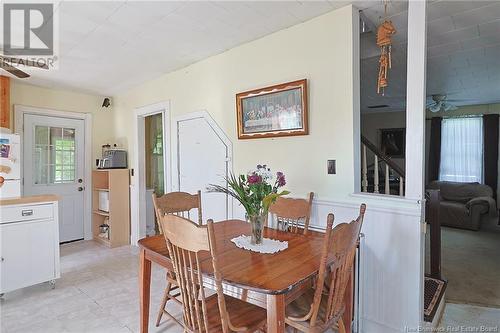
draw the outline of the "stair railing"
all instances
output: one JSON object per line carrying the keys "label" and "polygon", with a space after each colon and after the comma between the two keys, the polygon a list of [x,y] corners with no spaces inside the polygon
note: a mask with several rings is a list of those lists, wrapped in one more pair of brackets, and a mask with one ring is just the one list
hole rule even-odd
{"label": "stair railing", "polygon": [[[404,187],[405,171],[388,156],[381,151],[378,147],[365,137],[361,135],[361,144],[362,152],[361,156],[362,162],[362,192],[381,193],[380,188],[380,179],[379,172],[381,167],[384,175],[384,183],[383,194],[391,195],[391,186],[390,177],[395,174],[399,179],[399,185],[395,194],[400,196],[404,196]],[[373,188],[371,187],[369,182],[370,178],[368,176],[370,171],[371,171],[368,165],[368,158],[369,154],[373,155],[373,163],[370,167],[373,165]]]}

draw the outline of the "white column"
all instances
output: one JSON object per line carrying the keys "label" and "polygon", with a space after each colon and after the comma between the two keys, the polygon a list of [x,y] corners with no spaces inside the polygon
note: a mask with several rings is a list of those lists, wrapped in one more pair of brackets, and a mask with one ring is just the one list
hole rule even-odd
{"label": "white column", "polygon": [[360,46],[359,23],[359,11],[354,7],[352,7],[352,22],[351,55],[352,63],[350,64],[352,67],[352,79],[349,84],[352,84],[352,97],[353,119],[353,150],[354,172],[354,188],[353,190],[355,193],[359,191],[362,185],[361,172],[360,173],[361,165],[360,161],[361,159],[361,144],[360,140],[361,136],[360,95],[360,56],[359,52]]}
{"label": "white column", "polygon": [[423,198],[425,178],[424,156],[425,136],[426,76],[426,2],[421,0],[409,0],[408,27],[407,91],[406,130],[406,197],[419,200]]}
{"label": "white column", "polygon": [[424,288],[423,284],[424,276],[425,251],[424,218],[424,210],[425,160],[424,154],[425,138],[425,111],[426,87],[426,0],[410,0],[408,14],[407,87],[406,138],[406,197],[418,200],[420,213],[419,225],[413,229],[418,233],[416,241],[420,243],[420,247],[416,261],[420,273],[416,282],[418,298],[414,298],[406,305],[415,310],[414,316],[406,319],[408,323],[423,323],[423,316]]}

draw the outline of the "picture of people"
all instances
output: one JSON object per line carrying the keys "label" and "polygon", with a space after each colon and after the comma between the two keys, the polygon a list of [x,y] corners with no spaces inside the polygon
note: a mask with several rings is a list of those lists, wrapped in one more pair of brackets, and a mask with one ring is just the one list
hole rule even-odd
{"label": "picture of people", "polygon": [[[267,88],[261,93],[251,93],[246,96],[240,96],[238,103],[238,113],[240,138],[256,137],[253,135],[261,133],[260,137],[269,136],[278,136],[304,134],[303,132],[306,126],[306,110],[304,110],[304,87],[290,85],[283,89],[271,89]],[[294,134],[295,130],[299,133]]]}

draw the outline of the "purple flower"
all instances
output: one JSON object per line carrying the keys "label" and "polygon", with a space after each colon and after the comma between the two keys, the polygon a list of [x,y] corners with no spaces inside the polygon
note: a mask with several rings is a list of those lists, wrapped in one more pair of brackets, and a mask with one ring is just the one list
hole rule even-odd
{"label": "purple flower", "polygon": [[262,182],[262,177],[256,174],[250,174],[247,179],[249,184],[254,184]]}
{"label": "purple flower", "polygon": [[285,174],[284,176],[283,172],[277,172],[276,177],[277,175],[277,183],[278,187],[282,187],[282,186],[286,185]]}

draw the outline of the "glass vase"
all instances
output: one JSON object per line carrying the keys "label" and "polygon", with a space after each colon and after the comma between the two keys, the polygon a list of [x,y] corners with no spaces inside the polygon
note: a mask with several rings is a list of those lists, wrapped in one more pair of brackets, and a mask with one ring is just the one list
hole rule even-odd
{"label": "glass vase", "polygon": [[263,240],[263,232],[267,214],[258,214],[254,215],[247,215],[246,217],[251,226],[251,244],[258,245],[262,244]]}

